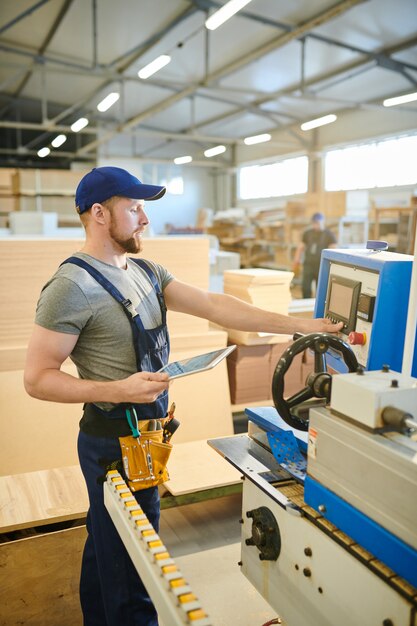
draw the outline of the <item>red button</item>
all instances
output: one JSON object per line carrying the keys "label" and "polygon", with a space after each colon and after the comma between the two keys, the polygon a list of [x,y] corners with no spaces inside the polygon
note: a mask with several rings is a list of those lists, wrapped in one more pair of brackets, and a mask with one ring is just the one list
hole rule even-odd
{"label": "red button", "polygon": [[354,345],[365,345],[366,341],[366,333],[361,333],[353,331],[348,335],[348,340],[349,344]]}

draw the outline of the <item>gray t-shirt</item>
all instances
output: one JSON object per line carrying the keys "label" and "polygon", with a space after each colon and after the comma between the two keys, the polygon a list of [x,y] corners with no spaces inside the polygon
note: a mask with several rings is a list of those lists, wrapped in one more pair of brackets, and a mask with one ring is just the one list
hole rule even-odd
{"label": "gray t-shirt", "polygon": [[[38,301],[35,321],[40,326],[55,331],[79,336],[70,358],[76,365],[80,378],[92,380],[107,381],[124,379],[137,371],[131,325],[119,303],[84,269],[70,263],[61,266],[45,286]],[[98,260],[86,254],[79,252],[73,255],[84,260],[101,272],[110,282],[114,284],[125,298],[130,299],[145,328],[155,328],[161,324],[161,311],[154,289],[148,276],[134,261],[127,259],[127,269],[121,269]],[[147,260],[148,264],[155,274],[162,291],[174,278],[166,269],[157,264]],[[109,404],[98,404],[104,408],[111,408]]]}

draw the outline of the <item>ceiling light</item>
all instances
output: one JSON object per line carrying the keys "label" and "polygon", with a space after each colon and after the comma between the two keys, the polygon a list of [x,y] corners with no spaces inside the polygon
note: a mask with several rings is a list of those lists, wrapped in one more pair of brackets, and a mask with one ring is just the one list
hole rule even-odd
{"label": "ceiling light", "polygon": [[183,157],[178,157],[174,159],[174,163],[178,165],[179,165],[191,162],[192,161],[192,157],[190,156],[181,156]]}
{"label": "ceiling light", "polygon": [[121,95],[117,92],[112,92],[106,96],[97,106],[97,109],[101,112],[105,112],[119,100],[120,96]]}
{"label": "ceiling light", "polygon": [[313,129],[333,122],[336,121],[337,117],[336,115],[332,114],[318,118],[314,119],[308,122],[301,124],[301,130],[305,131]]}
{"label": "ceiling light", "polygon": [[80,118],[75,122],[71,125],[71,130],[74,132],[78,132],[88,125],[89,122],[87,118],[81,117],[83,118]]}
{"label": "ceiling light", "polygon": [[146,79],[158,71],[165,66],[171,61],[171,57],[168,55],[161,55],[153,61],[141,69],[138,73],[139,78]]}
{"label": "ceiling light", "polygon": [[247,145],[252,145],[269,141],[271,140],[271,136],[268,132],[263,134],[255,135],[256,136],[246,137],[243,142]]}
{"label": "ceiling light", "polygon": [[53,139],[51,143],[53,147],[57,148],[61,146],[67,139],[66,135],[62,134],[60,134]]}
{"label": "ceiling light", "polygon": [[208,158],[224,153],[226,151],[226,147],[224,145],[220,145],[215,147],[208,149],[204,151],[204,155]]}
{"label": "ceiling light", "polygon": [[42,147],[37,153],[39,157],[43,158],[49,155],[50,154],[50,150],[49,147]]}
{"label": "ceiling light", "polygon": [[208,18],[205,23],[206,28],[210,30],[215,30],[250,2],[252,0],[230,0],[226,4]]}
{"label": "ceiling light", "polygon": [[383,102],[383,106],[388,107],[394,106],[410,102],[415,101],[417,100],[417,92],[413,92],[415,93],[405,94],[406,95],[385,99]]}

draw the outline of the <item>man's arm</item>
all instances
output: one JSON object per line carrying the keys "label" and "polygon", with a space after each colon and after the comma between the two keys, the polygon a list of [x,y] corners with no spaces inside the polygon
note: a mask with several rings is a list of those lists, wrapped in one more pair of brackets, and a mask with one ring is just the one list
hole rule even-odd
{"label": "man's arm", "polygon": [[302,255],[305,249],[305,243],[301,242],[296,249],[294,256],[293,265],[293,266],[297,266],[300,264]]}
{"label": "man's arm", "polygon": [[139,372],[122,380],[106,382],[80,379],[62,371],[61,366],[71,353],[77,343],[78,335],[57,332],[35,325],[28,348],[24,376],[25,389],[29,395],[42,400],[69,403],[100,402],[118,403],[123,402],[142,403],[153,402],[169,385],[167,375],[148,372]]}
{"label": "man's arm", "polygon": [[333,324],[328,319],[307,319],[292,317],[271,312],[258,308],[230,295],[207,292],[174,279],[164,290],[165,299],[168,309],[201,317],[224,327],[239,330],[280,334],[292,334],[297,331],[305,334],[313,332],[336,332],[341,329],[343,323]]}

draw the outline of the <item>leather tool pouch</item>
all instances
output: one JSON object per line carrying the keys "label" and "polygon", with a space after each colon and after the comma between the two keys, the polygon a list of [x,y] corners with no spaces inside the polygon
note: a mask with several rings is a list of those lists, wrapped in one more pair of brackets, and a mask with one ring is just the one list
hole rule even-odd
{"label": "leather tool pouch", "polygon": [[129,488],[133,491],[136,491],[158,485],[169,480],[169,475],[167,469],[167,464],[172,448],[172,444],[168,443],[163,443],[163,429],[150,431],[141,431],[138,437],[129,436],[119,437],[121,449],[123,465]]}

